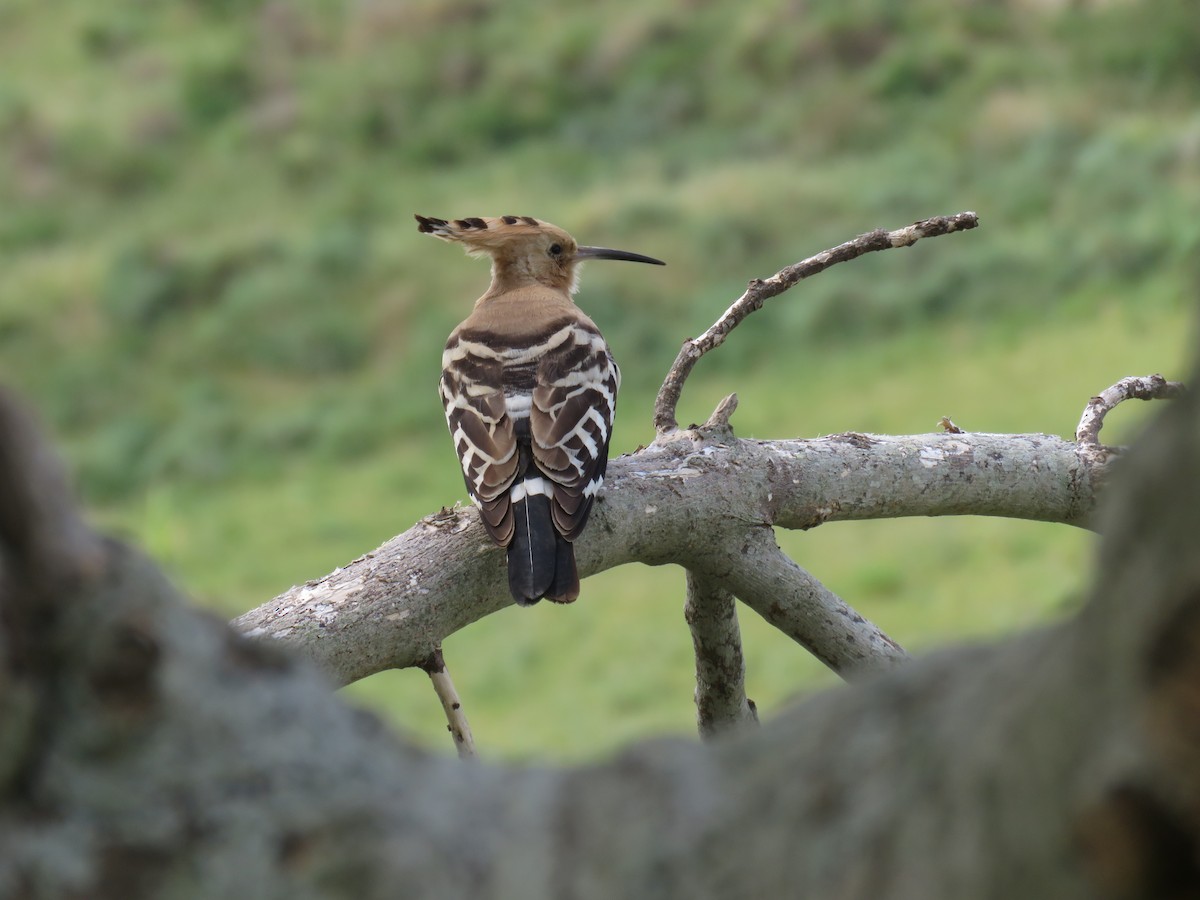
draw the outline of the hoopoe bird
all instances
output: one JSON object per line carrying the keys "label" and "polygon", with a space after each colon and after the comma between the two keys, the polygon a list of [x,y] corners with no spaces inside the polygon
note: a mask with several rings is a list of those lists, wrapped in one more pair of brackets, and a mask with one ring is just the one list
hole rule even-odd
{"label": "hoopoe bird", "polygon": [[446,220],[416,215],[420,232],[463,245],[469,255],[492,257],[491,283],[468,317],[450,334],[443,353],[440,395],[469,494],[491,539],[506,549],[511,596],[524,607],[544,598],[564,604],[576,600],[580,589],[573,544],[583,530],[605,473],[621,373],[595,323],[573,303],[580,262],[589,259],[625,260],[664,266],[662,261],[635,253],[580,245],[563,229],[527,216]]}

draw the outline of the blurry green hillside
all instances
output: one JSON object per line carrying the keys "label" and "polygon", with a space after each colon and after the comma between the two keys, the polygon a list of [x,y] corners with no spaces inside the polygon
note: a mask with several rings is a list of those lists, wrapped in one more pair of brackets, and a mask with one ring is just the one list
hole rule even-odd
{"label": "blurry green hillside", "polygon": [[[680,420],[702,420],[730,389],[743,397],[734,424],[742,435],[797,436],[848,430],[926,432],[945,413],[969,430],[1070,432],[1087,397],[1126,374],[1183,372],[1200,240],[1200,19],[1191,0],[1057,4],[1032,0],[786,0],[723,4],[662,0],[559,6],[551,16],[534,0],[368,0],[333,2],[0,0],[0,379],[30,395],[58,437],[98,518],[151,549],[189,591],[233,614],[348,560],[464,494],[434,391],[443,339],[487,283],[486,265],[416,233],[412,216],[532,215],[562,224],[583,241],[649,253],[668,261],[666,270],[598,264],[586,271],[580,302],[608,336],[625,374],[615,451],[650,440],[650,399],[683,338],[703,330],[753,278],[868,229],[970,208],[980,212],[983,228],[840,266],[773,302],[700,367],[683,398]],[[690,663],[679,572],[629,569],[589,581],[576,608],[509,611],[449,641],[446,655],[473,709],[483,745],[500,752],[587,755],[641,733],[690,727]],[[785,539],[800,561],[908,646],[1021,626],[1063,606],[1079,591],[1089,545],[1082,536],[1022,523],[948,521],[832,527]],[[765,708],[812,683],[819,669],[756,622],[748,622],[751,693]],[[401,672],[356,689],[395,717],[437,738],[437,708],[419,676]],[[1121,411],[1107,435],[1131,434],[1136,415]]]}

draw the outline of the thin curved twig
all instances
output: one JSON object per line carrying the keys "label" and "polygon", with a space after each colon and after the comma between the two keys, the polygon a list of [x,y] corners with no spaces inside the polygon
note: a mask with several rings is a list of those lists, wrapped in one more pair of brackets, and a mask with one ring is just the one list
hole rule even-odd
{"label": "thin curved twig", "polygon": [[1162,399],[1174,399],[1182,396],[1186,389],[1184,383],[1169,381],[1159,373],[1147,376],[1130,376],[1122,379],[1096,396],[1092,397],[1086,406],[1076,431],[1076,439],[1080,445],[1099,446],[1099,435],[1105,416],[1121,402],[1131,399],[1149,400]]}
{"label": "thin curved twig", "polygon": [[691,631],[696,661],[696,681],[695,698],[699,735],[706,740],[748,724],[757,723],[756,708],[744,691],[745,666],[735,597],[708,577],[686,570],[687,598],[685,605],[685,618]]}
{"label": "thin curved twig", "polygon": [[737,325],[753,312],[761,308],[765,300],[784,292],[800,281],[839,263],[851,260],[870,252],[909,246],[921,239],[975,228],[979,225],[977,213],[968,211],[949,216],[933,217],[893,231],[877,229],[787,267],[766,279],[753,279],[743,294],[699,337],[685,341],[659,391],[654,408],[654,425],[658,435],[677,430],[676,408],[685,382],[695,364],[701,357],[721,344]]}
{"label": "thin curved twig", "polygon": [[447,727],[453,738],[460,759],[476,758],[477,754],[468,720],[463,710],[461,700],[455,688],[446,666],[442,650],[438,646],[419,667],[427,673],[447,717]]}

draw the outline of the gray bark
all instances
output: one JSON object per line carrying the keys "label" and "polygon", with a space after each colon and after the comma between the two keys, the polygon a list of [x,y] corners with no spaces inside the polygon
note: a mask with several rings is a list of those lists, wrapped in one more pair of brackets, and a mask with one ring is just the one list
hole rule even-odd
{"label": "gray bark", "polygon": [[[843,675],[885,668],[904,657],[903,650],[775,548],[770,527],[808,528],[832,521],[967,514],[1001,516],[1087,526],[1107,459],[1083,456],[1078,445],[1050,435],[935,434],[895,437],[851,433],[810,440],[774,441],[737,440],[725,429],[693,429],[661,437],[648,448],[613,461],[577,554],[582,576],[634,561],[654,565],[673,563],[701,574],[738,597]],[[320,579],[297,586],[236,620],[235,625],[250,636],[275,638],[316,661],[337,684],[346,684],[384,670],[419,665],[450,634],[512,602],[506,586],[503,552],[489,543],[473,509],[453,509],[430,516],[373,551]]]}
{"label": "gray bark", "polygon": [[695,697],[699,735],[707,739],[757,721],[755,704],[745,694],[745,664],[737,615],[736,598],[726,590],[715,586],[708,578],[687,571],[687,595],[684,612],[692,635],[696,661],[696,682]]}
{"label": "gray bark", "polygon": [[[1194,847],[1200,834],[1200,741],[1195,728],[1200,682],[1200,413],[1192,397],[1170,407],[1111,487],[1094,589],[1084,610],[1066,622],[1005,641],[944,651],[813,698],[764,726],[704,745],[680,740],[644,743],[601,765],[572,769],[464,764],[407,748],[331,694],[323,677],[279,642],[252,642],[184,604],[150,562],[124,546],[92,537],[71,510],[47,453],[9,402],[0,403],[0,897],[434,897],[713,898],[783,896],[926,898],[1192,897],[1200,888]],[[1091,509],[1070,445],[1048,438],[1011,442],[984,435],[953,439],[839,439],[791,445],[661,446],[625,462],[597,531],[627,536],[627,549],[600,541],[585,552],[588,570],[663,542],[659,557],[697,561],[701,541],[661,525],[669,517],[644,510],[659,499],[677,504],[685,521],[702,523],[705,503],[693,485],[707,481],[751,527],[878,513],[881,501],[796,460],[827,454],[889,486],[926,472],[941,490],[907,491],[889,510],[964,511],[973,499],[989,511],[1079,523]],[[336,577],[319,600],[334,634],[403,613],[432,635],[487,609],[499,564],[487,553],[462,614],[412,602],[406,572],[387,602],[368,558],[356,563],[358,603]],[[465,516],[451,514],[412,532],[428,548],[476,553],[482,543]],[[754,464],[760,488],[737,500],[728,476]],[[777,487],[842,484],[833,504]],[[413,572],[415,586],[441,590],[432,561]],[[294,639],[336,673],[340,655]],[[998,470],[1007,493],[981,474]],[[398,564],[377,554],[374,569]]]}
{"label": "gray bark", "polygon": [[[185,605],[149,560],[86,529],[75,512],[54,457],[12,401],[0,393],[0,898],[87,897],[575,897],[1179,897],[1200,895],[1200,739],[1194,726],[1200,700],[1200,412],[1193,397],[1169,411],[1126,466],[1096,440],[1104,414],[1124,397],[1177,396],[1179,387],[1158,379],[1127,379],[1092,400],[1074,444],[1044,436],[954,434],[893,438],[848,433],[816,441],[738,442],[728,426],[732,397],[699,429],[675,429],[675,405],[690,368],[767,299],[840,260],[976,226],[972,212],[863,235],[754,283],[701,338],[686,342],[655,403],[656,444],[616,463],[579,556],[584,575],[626,562],[677,563],[688,571],[688,611],[697,651],[699,722],[713,742],[660,741],[636,746],[609,763],[578,769],[461,764],[408,748],[328,689],[389,667],[420,665],[436,679],[453,728],[460,709],[436,649],[443,637],[505,604],[501,554],[487,544],[473,514],[448,509],[328,576],[292,590],[238,620],[255,642]],[[1124,466],[1099,530],[1106,534],[1090,602],[1071,620],[1006,641],[944,651],[916,661],[777,549],[772,528],[806,528],[837,519],[963,514],[1004,515],[1092,527],[1098,486]],[[761,729],[740,728],[752,712],[742,686],[735,594],[856,685],[820,694]],[[460,715],[458,744],[470,743]]]}

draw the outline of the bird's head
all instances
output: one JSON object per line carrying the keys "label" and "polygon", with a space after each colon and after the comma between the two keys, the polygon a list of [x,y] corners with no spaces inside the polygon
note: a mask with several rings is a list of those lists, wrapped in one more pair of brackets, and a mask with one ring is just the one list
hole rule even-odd
{"label": "bird's head", "polygon": [[419,231],[452,242],[461,243],[470,255],[489,255],[493,262],[493,280],[514,286],[532,282],[571,292],[575,290],[579,263],[589,259],[610,259],[665,265],[662,261],[643,255],[619,250],[579,245],[563,228],[525,216],[510,216],[448,220],[415,215]]}

